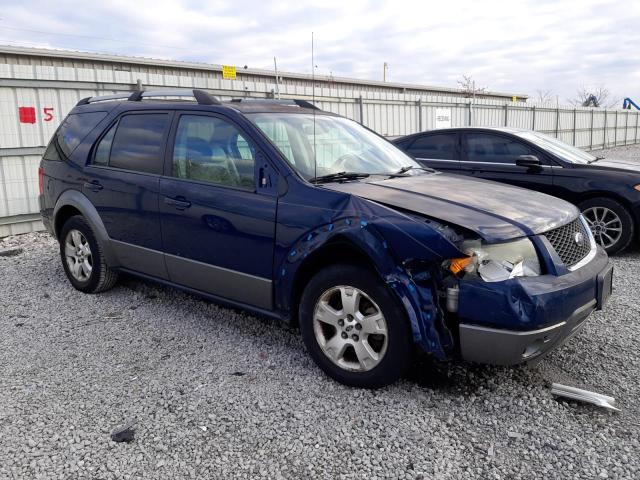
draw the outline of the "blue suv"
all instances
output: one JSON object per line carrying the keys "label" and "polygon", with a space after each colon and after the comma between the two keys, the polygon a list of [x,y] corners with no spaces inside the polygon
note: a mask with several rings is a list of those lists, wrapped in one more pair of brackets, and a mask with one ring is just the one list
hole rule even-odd
{"label": "blue suv", "polygon": [[41,214],[45,225],[59,242],[62,264],[72,286],[85,293],[98,293],[113,287],[121,271],[180,288],[219,302],[298,325],[310,355],[327,375],[350,386],[377,387],[394,382],[410,363],[415,346],[438,358],[459,357],[471,361],[507,365],[536,360],[577,332],[591,312],[602,307],[611,293],[612,267],[576,208],[561,199],[511,186],[436,172],[419,164],[378,135],[355,122],[321,110],[306,101],[244,100],[221,102],[203,91],[142,92],[82,99],[61,124],[47,148],[39,170]]}

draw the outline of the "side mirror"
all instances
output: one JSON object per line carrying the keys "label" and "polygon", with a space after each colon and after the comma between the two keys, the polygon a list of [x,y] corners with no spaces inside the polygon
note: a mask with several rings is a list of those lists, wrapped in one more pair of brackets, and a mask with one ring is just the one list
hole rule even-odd
{"label": "side mirror", "polygon": [[516,158],[516,165],[522,167],[531,168],[540,167],[541,163],[540,159],[534,155],[521,155]]}

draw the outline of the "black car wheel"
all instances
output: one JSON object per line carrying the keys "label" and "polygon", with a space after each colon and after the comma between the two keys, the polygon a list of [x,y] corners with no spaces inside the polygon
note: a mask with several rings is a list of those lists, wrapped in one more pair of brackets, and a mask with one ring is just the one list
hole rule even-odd
{"label": "black car wheel", "polygon": [[311,356],[323,371],[332,378],[346,385],[369,388],[378,388],[394,382],[403,374],[410,362],[412,354],[412,345],[410,328],[404,311],[389,291],[386,285],[367,269],[348,265],[337,265],[326,268],[314,276],[306,287],[301,300],[299,314],[302,337]]}
{"label": "black car wheel", "polygon": [[614,254],[622,251],[628,246],[633,238],[634,230],[634,224],[631,214],[619,203],[613,200],[601,197],[587,200],[579,204],[579,208],[587,221],[597,243],[603,247],[609,254]]}
{"label": "black car wheel", "polygon": [[106,264],[102,250],[91,228],[82,216],[77,215],[68,219],[61,230],[59,238],[61,259],[66,274],[73,287],[85,293],[98,293],[110,289],[117,282],[118,274]]}

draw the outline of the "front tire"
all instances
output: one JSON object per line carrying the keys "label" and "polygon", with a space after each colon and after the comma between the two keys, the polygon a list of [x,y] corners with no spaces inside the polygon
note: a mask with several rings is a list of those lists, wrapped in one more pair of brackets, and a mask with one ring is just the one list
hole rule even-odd
{"label": "front tire", "polygon": [[59,237],[60,251],[63,267],[68,278],[73,287],[85,293],[100,293],[113,287],[117,280],[119,274],[107,265],[101,248],[90,226],[82,216],[78,215],[70,218],[64,224]]}
{"label": "front tire", "polygon": [[634,224],[632,216],[624,206],[614,200],[608,198],[600,197],[586,200],[578,205],[578,206],[588,223],[597,243],[603,247],[608,254],[612,255],[620,252],[627,248],[633,239],[634,233]]}
{"label": "front tire", "polygon": [[412,357],[411,333],[406,314],[383,282],[369,270],[351,265],[335,265],[322,270],[313,277],[305,289],[300,303],[299,314],[301,333],[308,352],[320,368],[329,376],[339,382],[349,386],[369,388],[377,388],[391,384],[401,377],[409,365]]}

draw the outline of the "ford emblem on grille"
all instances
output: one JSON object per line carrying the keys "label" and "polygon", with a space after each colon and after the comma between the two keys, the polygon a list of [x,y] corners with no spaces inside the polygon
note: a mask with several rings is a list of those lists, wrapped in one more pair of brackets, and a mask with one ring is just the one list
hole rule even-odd
{"label": "ford emblem on grille", "polygon": [[576,232],[574,236],[574,241],[575,239],[576,244],[581,245],[585,244],[584,243],[584,236],[582,232]]}

